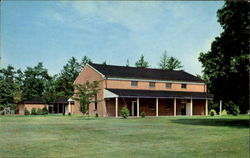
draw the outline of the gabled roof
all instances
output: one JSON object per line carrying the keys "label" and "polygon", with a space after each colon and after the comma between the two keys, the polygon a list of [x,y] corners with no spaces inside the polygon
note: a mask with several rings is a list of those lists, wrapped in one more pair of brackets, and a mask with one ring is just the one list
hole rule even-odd
{"label": "gabled roof", "polygon": [[202,99],[211,99],[213,98],[213,94],[198,92],[189,92],[171,91],[164,91],[146,90],[136,90],[118,89],[106,89],[109,91],[119,96],[119,97],[130,98],[138,98],[136,97],[143,98],[185,98]]}
{"label": "gabled roof", "polygon": [[68,100],[69,98],[65,96],[61,96],[57,98],[54,103],[59,103],[68,104]]}
{"label": "gabled roof", "polygon": [[33,97],[32,99],[25,101],[22,102],[25,104],[46,104],[46,102],[40,97]]}
{"label": "gabled roof", "polygon": [[107,65],[90,63],[89,65],[102,74],[106,77],[119,78],[139,79],[158,80],[164,80],[177,81],[196,82],[200,82],[204,83],[204,81],[197,77],[182,70],[177,71],[175,70],[164,70],[160,69],[144,68],[129,67],[123,66]]}

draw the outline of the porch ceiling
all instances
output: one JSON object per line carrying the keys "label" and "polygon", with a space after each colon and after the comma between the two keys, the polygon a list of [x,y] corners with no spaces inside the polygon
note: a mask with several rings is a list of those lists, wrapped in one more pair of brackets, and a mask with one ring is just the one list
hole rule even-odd
{"label": "porch ceiling", "polygon": [[165,91],[147,90],[136,90],[118,89],[105,89],[107,90],[114,94],[115,94],[120,97],[129,98],[138,98],[136,97],[143,98],[185,98],[202,99],[213,99],[213,94],[197,92],[183,92],[169,91]]}

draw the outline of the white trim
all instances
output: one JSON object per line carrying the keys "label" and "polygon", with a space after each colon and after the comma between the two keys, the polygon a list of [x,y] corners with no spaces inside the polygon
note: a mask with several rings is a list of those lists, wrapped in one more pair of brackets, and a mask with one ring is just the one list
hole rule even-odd
{"label": "white trim", "polygon": [[115,100],[115,116],[117,119],[118,115],[118,97],[116,97]]}
{"label": "white trim", "polygon": [[118,95],[106,89],[104,89],[104,98],[113,98],[120,97]]}
{"label": "white trim", "polygon": [[98,73],[99,74],[104,78],[105,78],[105,75],[104,75],[92,66],[91,65],[87,63],[84,68],[87,66],[88,66]]}
{"label": "white trim", "polygon": [[208,99],[206,99],[205,104],[205,114],[207,117],[208,113]]}
{"label": "white trim", "polygon": [[156,80],[144,79],[128,78],[119,78],[111,77],[107,79],[112,80],[116,80],[131,81],[136,81],[151,82],[155,82],[170,83],[174,83],[183,84],[187,84],[202,85],[206,85],[205,83],[197,82],[182,81],[178,81],[164,80]]}
{"label": "white trim", "polygon": [[174,116],[176,116],[176,98],[174,98]]}
{"label": "white trim", "polygon": [[81,72],[79,72],[78,76],[76,78],[73,83],[74,85],[76,81],[80,75],[84,70],[86,67],[87,66],[88,66],[95,71],[100,75],[101,75],[104,80],[105,76],[106,75],[104,75],[97,70],[93,67],[87,63],[82,69]]}
{"label": "white trim", "polygon": [[140,113],[139,112],[139,98],[137,98],[137,116],[138,118]]}
{"label": "white trim", "polygon": [[158,107],[158,98],[156,98],[156,116],[157,118],[159,114]]}
{"label": "white trim", "polygon": [[190,112],[191,117],[193,114],[193,101],[191,97],[191,101],[190,105],[191,103]]}

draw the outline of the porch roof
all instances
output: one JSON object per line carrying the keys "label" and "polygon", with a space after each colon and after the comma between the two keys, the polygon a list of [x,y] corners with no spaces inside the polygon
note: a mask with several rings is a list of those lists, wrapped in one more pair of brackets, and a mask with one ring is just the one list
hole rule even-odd
{"label": "porch roof", "polygon": [[[136,97],[143,98],[185,98],[202,99],[213,99],[213,94],[198,92],[189,92],[165,91],[147,90],[137,90],[119,89],[105,89],[110,93],[108,94],[113,93],[113,97],[115,96],[119,97],[130,98],[138,98]],[[111,97],[104,97],[107,98],[112,98],[112,95],[108,95]]]}

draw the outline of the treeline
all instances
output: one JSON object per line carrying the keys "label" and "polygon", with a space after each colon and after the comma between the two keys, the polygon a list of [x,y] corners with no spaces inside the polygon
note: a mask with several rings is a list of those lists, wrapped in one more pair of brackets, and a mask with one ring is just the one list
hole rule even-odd
{"label": "treeline", "polygon": [[[44,99],[48,103],[54,103],[55,99],[61,96],[71,97],[74,92],[73,83],[76,78],[82,69],[87,63],[91,63],[92,61],[89,57],[84,56],[80,62],[74,57],[70,58],[67,63],[63,67],[59,74],[53,75],[54,76],[49,75],[48,70],[44,68],[43,63],[39,62],[36,66],[32,67],[28,67],[23,71],[17,69],[10,65],[5,68],[0,69],[0,111],[5,107],[9,107],[13,110],[15,110],[16,104],[33,98],[38,96]],[[163,69],[171,69],[169,70],[177,69],[182,67],[181,62],[177,59],[173,57],[168,57],[166,51],[163,54],[159,63],[159,67]],[[135,64],[136,67],[150,67],[149,62],[145,60],[143,54]],[[130,67],[128,59],[126,65]],[[106,60],[102,64],[106,65]]]}

